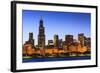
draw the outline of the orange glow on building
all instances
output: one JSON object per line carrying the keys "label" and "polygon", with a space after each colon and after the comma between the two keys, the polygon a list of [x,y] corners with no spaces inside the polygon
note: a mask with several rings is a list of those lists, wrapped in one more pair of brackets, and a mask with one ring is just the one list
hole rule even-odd
{"label": "orange glow on building", "polygon": [[70,44],[69,49],[66,47],[59,50],[58,48],[48,48],[40,49],[36,49],[32,48],[32,45],[30,44],[24,44],[23,49],[23,54],[31,55],[34,54],[41,54],[39,55],[44,54],[55,54],[59,53],[57,54],[65,53],[76,52],[77,53],[78,52],[83,53],[87,51],[87,47],[85,46],[81,47],[81,44],[79,43],[76,45],[71,45]]}

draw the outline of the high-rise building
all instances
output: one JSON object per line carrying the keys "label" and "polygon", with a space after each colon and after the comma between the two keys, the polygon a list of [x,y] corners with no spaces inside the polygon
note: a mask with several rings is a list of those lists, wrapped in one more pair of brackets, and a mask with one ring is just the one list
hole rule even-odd
{"label": "high-rise building", "polygon": [[73,35],[65,35],[65,41],[66,45],[69,45],[73,43]]}
{"label": "high-rise building", "polygon": [[45,29],[43,25],[43,21],[42,16],[39,23],[39,29],[38,40],[38,44],[39,48],[44,48],[45,46]]}
{"label": "high-rise building", "polygon": [[78,35],[78,40],[80,43],[82,48],[84,45],[84,35],[85,34],[81,33],[79,34]]}
{"label": "high-rise building", "polygon": [[63,47],[63,43],[62,39],[59,39],[59,48],[62,48]]}
{"label": "high-rise building", "polygon": [[88,37],[89,38],[85,37],[84,45],[86,46],[89,51],[91,47],[91,39],[92,38]]}
{"label": "high-rise building", "polygon": [[59,39],[58,35],[54,35],[54,47],[57,48],[59,47]]}
{"label": "high-rise building", "polygon": [[50,45],[48,46],[53,45],[53,40],[48,40],[48,45]]}
{"label": "high-rise building", "polygon": [[32,46],[33,47],[34,47],[34,43],[33,34],[32,32],[29,33],[29,37],[28,41],[25,42],[25,44],[31,44]]}
{"label": "high-rise building", "polygon": [[23,46],[23,55],[32,55],[33,49],[35,49],[34,43],[33,34],[32,32],[29,33],[29,37],[28,42],[27,40]]}
{"label": "high-rise building", "polygon": [[33,34],[31,31],[29,34],[29,41],[33,46],[34,48],[34,43]]}

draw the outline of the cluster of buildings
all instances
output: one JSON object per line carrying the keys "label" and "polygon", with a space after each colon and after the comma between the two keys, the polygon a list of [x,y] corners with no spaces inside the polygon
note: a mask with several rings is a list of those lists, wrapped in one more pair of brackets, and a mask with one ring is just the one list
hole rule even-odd
{"label": "cluster of buildings", "polygon": [[40,54],[51,53],[52,55],[53,52],[60,53],[64,53],[68,52],[66,53],[75,52],[88,52],[89,51],[90,53],[91,49],[90,51],[91,45],[91,38],[90,37],[86,37],[83,33],[79,33],[78,36],[78,40],[74,39],[74,36],[72,35],[65,35],[65,39],[64,42],[61,38],[60,40],[59,37],[56,33],[54,36],[54,39],[52,40],[48,40],[48,45],[46,45],[45,40],[46,42],[45,33],[45,27],[43,25],[43,20],[41,17],[39,24],[39,29],[38,40],[38,44],[37,45],[33,45],[36,44],[34,42],[35,40],[33,38],[33,33],[31,32],[29,33],[29,37],[28,42],[27,40],[23,46],[23,54],[28,54],[26,53],[31,54],[35,54],[33,53],[37,54],[36,53]]}

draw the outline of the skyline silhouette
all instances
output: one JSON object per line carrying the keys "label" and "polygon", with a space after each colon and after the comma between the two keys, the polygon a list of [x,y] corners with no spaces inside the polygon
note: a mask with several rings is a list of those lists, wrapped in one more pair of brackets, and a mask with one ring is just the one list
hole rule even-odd
{"label": "skyline silhouette", "polygon": [[90,24],[91,20],[90,21],[91,16],[90,13],[84,13],[68,12],[57,12],[45,11],[41,11],[27,10],[23,10],[22,16],[23,24],[23,44],[28,38],[28,34],[29,32],[33,32],[33,37],[35,40],[35,45],[37,44],[38,36],[39,31],[38,33],[39,28],[38,30],[39,25],[39,21],[40,21],[42,15],[43,23],[45,28],[46,42],[47,45],[47,41],[53,39],[54,34],[58,34],[60,39],[63,39],[64,40],[65,35],[69,34],[73,35],[75,39],[77,38],[77,34],[79,33],[83,33],[88,37],[90,37],[90,26],[91,22]]}

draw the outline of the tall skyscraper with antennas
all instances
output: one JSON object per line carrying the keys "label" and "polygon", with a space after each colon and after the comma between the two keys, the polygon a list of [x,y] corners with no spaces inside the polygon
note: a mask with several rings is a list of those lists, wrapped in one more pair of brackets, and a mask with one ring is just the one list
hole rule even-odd
{"label": "tall skyscraper with antennas", "polygon": [[39,29],[38,40],[38,44],[39,48],[44,48],[45,46],[45,27],[43,25],[43,18],[41,17],[39,24]]}

